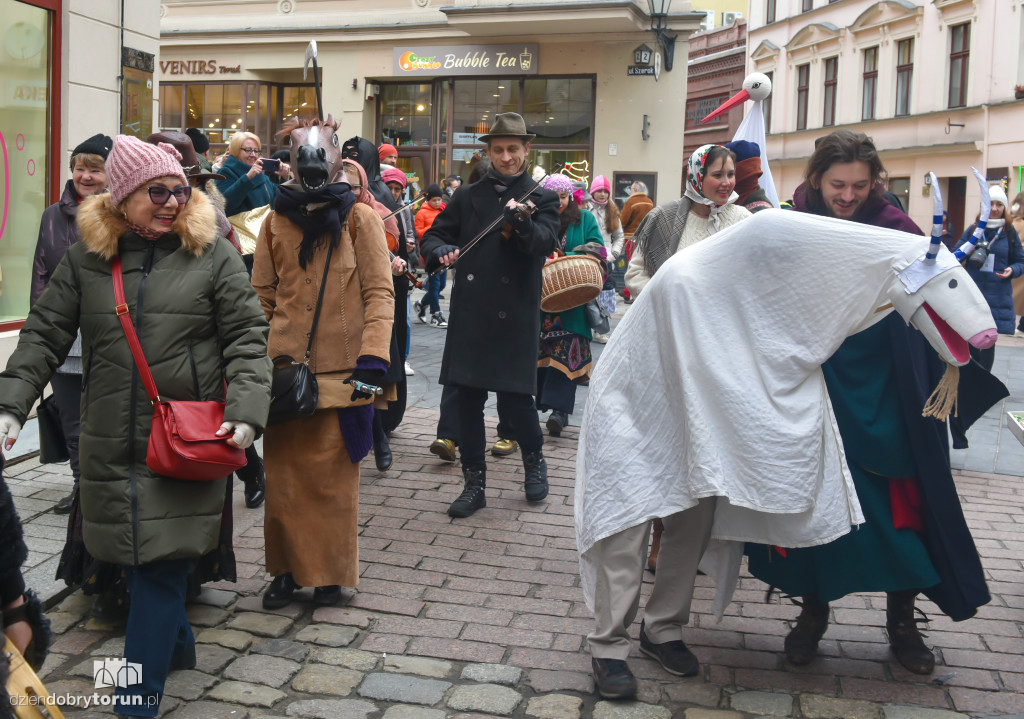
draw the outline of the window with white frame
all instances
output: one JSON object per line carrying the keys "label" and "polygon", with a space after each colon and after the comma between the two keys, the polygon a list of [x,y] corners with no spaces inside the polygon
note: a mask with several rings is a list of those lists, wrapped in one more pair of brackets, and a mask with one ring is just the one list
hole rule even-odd
{"label": "window with white frame", "polygon": [[875,120],[878,74],[878,46],[864,49],[863,58],[862,108],[862,120]]}

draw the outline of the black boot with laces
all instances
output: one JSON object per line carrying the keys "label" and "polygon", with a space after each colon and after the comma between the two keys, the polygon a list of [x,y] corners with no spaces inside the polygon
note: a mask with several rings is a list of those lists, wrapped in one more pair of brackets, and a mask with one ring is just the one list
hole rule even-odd
{"label": "black boot with laces", "polygon": [[531,502],[540,501],[547,497],[549,489],[547,477],[547,466],[541,450],[531,453],[523,452],[523,461],[525,473],[524,488],[526,499]]}
{"label": "black boot with laces", "polygon": [[465,480],[464,489],[460,496],[451,504],[448,510],[448,515],[454,518],[465,518],[470,516],[478,509],[486,507],[485,490],[485,468],[463,468],[464,480]]}

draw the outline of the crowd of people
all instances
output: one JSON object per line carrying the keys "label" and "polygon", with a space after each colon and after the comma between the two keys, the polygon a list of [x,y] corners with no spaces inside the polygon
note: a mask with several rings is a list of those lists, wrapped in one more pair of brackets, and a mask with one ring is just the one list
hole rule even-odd
{"label": "crowd of people", "polygon": [[[73,149],[64,194],[42,216],[33,268],[31,310],[0,383],[0,441],[8,451],[48,382],[59,414],[75,483],[53,511],[70,515],[58,576],[96,596],[95,615],[126,620],[125,659],[147,667],[141,684],[116,689],[123,716],[155,716],[169,671],[195,666],[195,643],[184,606],[205,581],[235,580],[230,478],[201,482],[164,477],[147,463],[153,411],[119,316],[127,314],[163,398],[223,403],[218,437],[246,454],[237,471],[249,509],[265,505],[266,570],[273,578],[261,601],[270,610],[288,605],[299,588],[312,586],[314,604],[335,605],[358,580],[359,463],[372,451],[378,472],[392,467],[390,436],[403,422],[413,319],[447,332],[439,380],[444,387],[436,436],[428,450],[447,462],[461,461],[463,484],[447,515],[462,520],[487,507],[487,447],[482,407],[495,392],[499,422],[493,456],[521,455],[525,501],[542,503],[549,491],[541,416],[549,436],[560,437],[575,410],[577,387],[589,382],[595,363],[590,342],[609,342],[610,330],[593,319],[618,311],[611,263],[626,258],[624,299],[636,302],[669,259],[772,206],[760,187],[761,149],[751,141],[699,147],[687,160],[683,196],[656,207],[639,181],[619,211],[606,176],[595,176],[585,193],[562,173],[535,180],[529,159],[532,135],[518,113],[497,114],[467,183],[453,174],[414,197],[398,146],[355,137],[340,143],[335,120],[289,120],[278,137],[291,136],[290,149],[265,158],[261,138],[247,131],[233,134],[224,154],[210,161],[210,140],[199,130],[157,133],[146,140],[95,135]],[[935,662],[915,623],[915,599],[924,592],[955,620],[967,619],[988,597],[978,558],[953,488],[944,423],[920,416],[921,391],[937,383],[936,358],[916,332],[894,315],[845,341],[822,369],[865,520],[861,529],[822,546],[784,551],[760,544],[747,547],[751,574],[796,600],[801,609],[785,642],[786,657],[797,666],[812,661],[829,623],[830,602],[855,591],[886,591],[888,639],[899,662],[913,673],[929,674]],[[627,662],[644,564],[657,573],[640,630],[640,649],[674,675],[692,676],[700,663],[683,641],[696,575],[715,521],[716,496],[705,496],[687,510],[643,522],[597,542],[589,555],[600,575],[594,600],[595,629],[588,638],[597,690],[603,698],[633,698],[638,686]],[[873,143],[863,134],[839,130],[820,141],[791,202],[793,212],[922,234],[917,226],[884,196],[884,169]],[[994,186],[983,262],[967,261],[968,271],[990,304],[1000,334],[1018,333],[1011,280],[1024,274],[1024,195],[1011,202]],[[543,271],[554,258],[576,254],[597,259],[602,283],[593,314],[585,305],[551,313],[541,309]],[[35,600],[20,580],[18,552],[0,554],[0,599],[6,632],[23,652],[44,633],[22,608]],[[275,373],[286,364],[305,364],[319,388],[312,412],[268,424]],[[0,482],[0,531],[15,534],[4,489]],[[978,365],[990,371],[994,350],[971,348]],[[951,422],[954,447],[966,445],[966,422]],[[448,318],[440,305],[452,271]],[[956,544],[935,541],[936,523]],[[115,309],[119,281],[127,299]],[[263,436],[264,458],[252,443]]]}

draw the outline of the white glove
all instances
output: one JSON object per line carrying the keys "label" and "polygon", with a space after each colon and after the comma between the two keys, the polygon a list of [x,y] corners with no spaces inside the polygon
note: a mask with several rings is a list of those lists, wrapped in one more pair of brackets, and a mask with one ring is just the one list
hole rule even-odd
{"label": "white glove", "polygon": [[20,433],[21,427],[20,423],[14,415],[8,412],[0,410],[0,441],[5,449],[9,451],[14,445]]}
{"label": "white glove", "polygon": [[255,439],[256,430],[253,426],[245,422],[229,421],[225,421],[221,426],[217,433],[220,437],[230,433],[233,435],[227,440],[229,444],[240,449],[245,449],[252,445]]}

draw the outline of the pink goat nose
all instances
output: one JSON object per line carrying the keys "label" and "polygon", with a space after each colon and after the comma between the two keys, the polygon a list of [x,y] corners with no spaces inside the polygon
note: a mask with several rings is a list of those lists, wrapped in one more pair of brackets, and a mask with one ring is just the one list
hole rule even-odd
{"label": "pink goat nose", "polygon": [[968,340],[969,344],[979,349],[988,349],[995,345],[998,335],[997,329],[989,329],[975,335]]}

